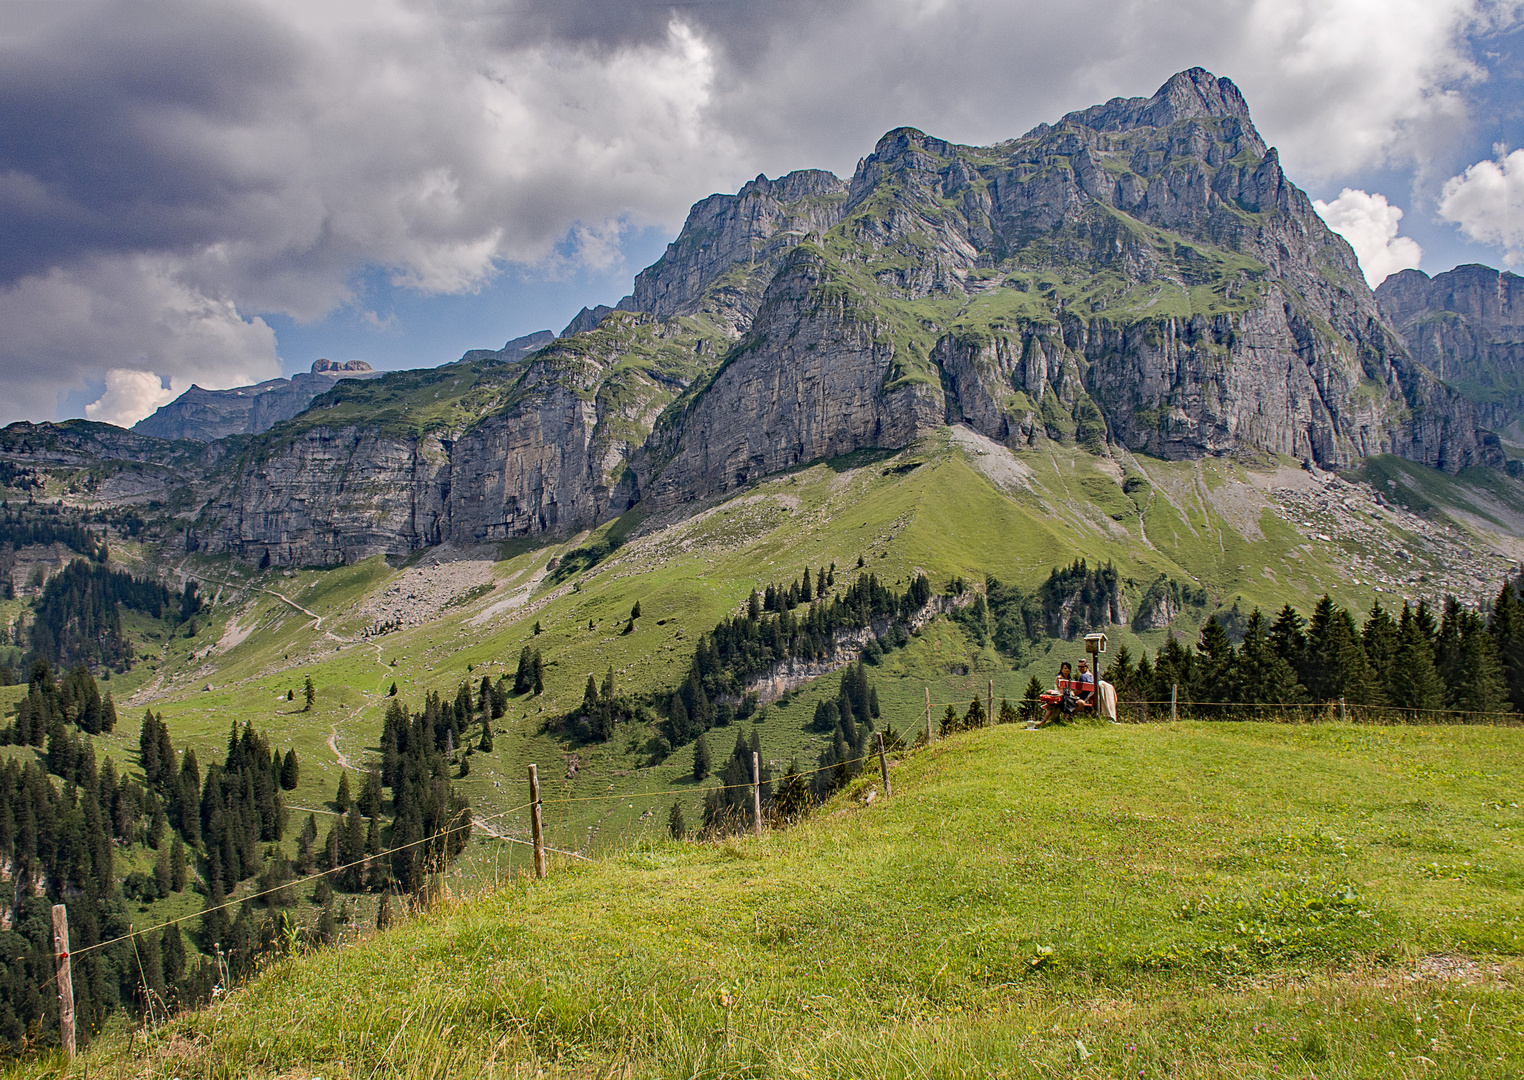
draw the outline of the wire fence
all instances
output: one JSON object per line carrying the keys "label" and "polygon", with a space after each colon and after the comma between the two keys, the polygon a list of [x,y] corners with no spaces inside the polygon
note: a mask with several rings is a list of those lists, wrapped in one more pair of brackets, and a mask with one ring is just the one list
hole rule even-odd
{"label": "wire fence", "polygon": [[1490,726],[1518,726],[1524,723],[1524,715],[1512,712],[1405,708],[1396,706],[1356,704],[1340,700],[1317,703],[1257,703],[1153,700],[1138,698],[1118,698],[1117,709],[1119,723],[1142,724],[1186,720],[1221,722],[1262,722],[1288,724],[1345,723],[1387,726],[1415,725]]}
{"label": "wire fence", "polygon": [[[1387,726],[1406,725],[1517,726],[1524,724],[1524,715],[1508,712],[1480,712],[1444,709],[1411,709],[1334,701],[1319,703],[1234,703],[1181,700],[1118,699],[1117,724],[1136,725],[1176,721],[1263,722],[1286,724],[1349,723]],[[401,851],[431,845],[442,851],[452,836],[476,827],[490,840],[534,846],[529,840],[484,829],[491,823],[531,810],[537,803],[530,801],[486,815],[463,812],[447,827],[431,835],[339,865],[319,870],[263,890],[233,895],[223,903],[71,950],[70,959],[129,942],[179,925],[327,879],[335,879],[348,870],[361,869]],[[962,715],[956,727],[944,731],[945,710],[966,708],[967,702],[932,702],[928,702],[906,727],[895,733],[888,753],[899,759],[946,736],[969,730]],[[538,799],[539,807],[690,798],[697,792],[723,792],[758,788],[760,775],[746,782],[585,796]],[[775,781],[794,776],[804,781],[822,772],[842,770],[850,776],[859,774],[881,752],[875,750],[857,756],[769,778]],[[583,860],[589,858],[581,853],[542,845],[547,852]],[[982,726],[997,726],[992,694]],[[1016,703],[1017,714],[1023,722],[1031,719]],[[41,985],[44,990],[57,976]]]}

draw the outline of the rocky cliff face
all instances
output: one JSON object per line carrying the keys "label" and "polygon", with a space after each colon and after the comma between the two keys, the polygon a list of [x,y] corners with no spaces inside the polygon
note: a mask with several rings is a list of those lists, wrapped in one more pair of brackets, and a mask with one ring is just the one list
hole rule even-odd
{"label": "rocky cliff face", "polygon": [[680,234],[660,260],[637,275],[632,295],[620,303],[620,309],[647,312],[659,318],[703,315],[730,337],[742,333],[756,315],[763,294],[783,259],[797,244],[814,234],[818,238],[836,224],[846,201],[847,184],[833,174],[822,170],[799,170],[773,181],[761,175],[733,195],[714,195],[694,205]]}
{"label": "rocky cliff face", "polygon": [[1475,406],[1414,357],[1362,279],[1349,246],[1327,229],[1260,137],[1234,84],[1196,69],[1174,77],[1149,98],[1113,100],[991,148],[957,146],[908,128],[889,132],[846,182],[824,172],[800,172],[697,203],[679,237],[616,309],[584,309],[559,339],[529,354],[471,353],[459,364],[336,388],[306,412],[258,438],[220,476],[221,489],[196,529],[207,547],[276,563],[336,562],[448,540],[472,542],[576,531],[639,504],[655,508],[713,496],[783,468],[868,447],[903,447],[929,429],[956,420],[1017,449],[1070,439],[1103,454],[1116,445],[1168,457],[1248,451],[1285,453],[1330,467],[1389,451],[1447,470],[1501,460],[1497,444],[1479,431]]}
{"label": "rocky cliff face", "polygon": [[[858,305],[860,297],[831,286],[830,260],[811,246],[796,250],[770,285],[750,333],[682,419],[673,454],[662,461],[659,448],[637,458],[621,494],[656,508],[717,494],[803,462],[850,453],[865,446],[904,447],[921,432],[943,422],[940,395],[924,380],[892,380],[896,352]],[[642,491],[642,475],[651,476]]]}
{"label": "rocky cliff face", "polygon": [[1255,131],[1236,87],[1198,70],[1175,76],[1151,98],[1114,101],[1039,127],[1019,141],[985,149],[955,146],[908,128],[889,133],[857,169],[838,223],[822,237],[819,257],[785,262],[744,342],[681,422],[682,433],[635,466],[642,496],[661,504],[720,491],[778,467],[869,446],[903,446],[928,426],[955,420],[1014,445],[1072,437],[1101,450],[1108,441],[1168,458],[1255,448],[1340,467],[1368,454],[1392,452],[1450,470],[1497,459],[1497,448],[1479,434],[1473,405],[1417,365],[1383,318],[1347,244],[1328,230]]}
{"label": "rocky cliff face", "polygon": [[340,388],[293,423],[277,427],[223,470],[217,497],[208,505],[193,535],[203,550],[275,565],[348,563],[377,554],[400,555],[439,542],[483,543],[544,534],[562,534],[593,525],[609,511],[611,491],[630,455],[644,442],[658,414],[699,372],[708,337],[643,315],[615,311],[594,330],[549,344],[525,360],[501,364],[494,356],[422,372],[393,373],[374,383]]}
{"label": "rocky cliff face", "polygon": [[314,362],[310,372],[297,374],[290,379],[274,379],[255,385],[224,390],[206,390],[194,385],[180,396],[134,426],[133,432],[161,439],[189,439],[210,442],[238,434],[258,434],[301,413],[315,397],[329,390],[341,379],[373,378],[378,374],[364,361],[337,362],[321,359]]}
{"label": "rocky cliff face", "polygon": [[1374,293],[1383,312],[1402,334],[1413,357],[1446,384],[1454,387],[1474,403],[1484,424],[1502,431],[1524,416],[1524,277],[1471,263],[1431,278],[1418,270],[1406,270],[1388,277]]}

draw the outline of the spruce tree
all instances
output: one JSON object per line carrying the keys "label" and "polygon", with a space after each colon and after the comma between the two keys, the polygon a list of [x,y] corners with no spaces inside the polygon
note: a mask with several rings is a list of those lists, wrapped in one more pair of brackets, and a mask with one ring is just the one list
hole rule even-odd
{"label": "spruce tree", "polygon": [[383,807],[383,787],[380,775],[374,768],[367,772],[359,800],[359,806],[361,811],[367,818],[375,819],[381,815]]}
{"label": "spruce tree", "polygon": [[221,874],[209,874],[199,932],[200,944],[203,952],[211,953],[219,943],[227,945],[230,925],[226,909],[226,898],[220,879]]}
{"label": "spruce tree", "polygon": [[345,813],[353,802],[347,769],[343,769],[341,775],[334,802],[336,811],[341,814]]}
{"label": "spruce tree", "polygon": [[1004,724],[1014,723],[1019,720],[1019,716],[1015,707],[1011,705],[1007,698],[1002,697],[998,708],[997,717],[997,723]]}
{"label": "spruce tree", "polygon": [[514,693],[520,695],[528,693],[533,688],[533,654],[527,645],[522,648],[514,681]]}
{"label": "spruce tree", "polygon": [[787,823],[798,819],[809,809],[811,802],[809,782],[800,774],[798,761],[796,757],[791,762],[780,783],[775,802],[775,810],[778,818]]}
{"label": "spruce tree", "polygon": [[1044,689],[1036,675],[1032,675],[1023,694],[1021,712],[1023,717],[1027,720],[1035,720],[1039,717],[1040,697]]}
{"label": "spruce tree", "polygon": [[1298,612],[1287,602],[1272,623],[1269,634],[1271,645],[1278,656],[1287,663],[1296,674],[1299,681],[1303,681],[1307,646],[1305,631],[1306,622]]}
{"label": "spruce tree", "polygon": [[295,790],[299,782],[299,763],[295,749],[293,748],[287,751],[282,763],[280,785],[283,790],[290,791]]}
{"label": "spruce tree", "polygon": [[342,822],[337,822],[330,827],[325,839],[320,864],[321,868],[326,871],[333,871],[339,866],[340,862],[339,854],[340,850],[340,834],[342,830]]}
{"label": "spruce tree", "polygon": [[183,938],[178,923],[171,922],[164,928],[160,942],[164,978],[167,985],[173,987],[180,982],[185,973],[186,965],[186,951]]}
{"label": "spruce tree", "polygon": [[188,882],[188,864],[183,843],[177,838],[170,843],[171,859],[171,887],[174,892],[183,892]]}
{"label": "spruce tree", "polygon": [[1507,686],[1493,637],[1488,633],[1479,613],[1465,612],[1461,619],[1454,681],[1451,686],[1449,701],[1452,708],[1469,712],[1497,713],[1507,709]]}
{"label": "spruce tree", "polygon": [[1461,625],[1464,613],[1458,600],[1452,596],[1447,596],[1439,626],[1434,636],[1434,648],[1435,664],[1446,686],[1447,700],[1452,701],[1466,692],[1461,686],[1459,677]]}
{"label": "spruce tree", "polygon": [[709,775],[712,766],[711,755],[706,736],[701,733],[694,745],[694,752],[692,772],[695,781],[701,781]]}
{"label": "spruce tree", "polygon": [[1376,678],[1381,683],[1384,693],[1390,684],[1397,648],[1397,625],[1377,600],[1373,604],[1361,630],[1361,641]]}
{"label": "spruce tree", "polygon": [[669,834],[672,839],[681,841],[687,838],[687,828],[684,814],[681,805],[675,800],[669,811],[668,824]]}
{"label": "spruce tree", "polygon": [[962,723],[964,730],[974,730],[986,726],[987,717],[985,708],[980,698],[976,696],[971,700],[970,705],[963,718]]}
{"label": "spruce tree", "polygon": [[1248,703],[1284,704],[1299,701],[1300,687],[1295,670],[1276,648],[1262,612],[1256,607],[1247,618],[1244,636],[1238,651],[1238,678],[1239,700]]}
{"label": "spruce tree", "polygon": [[304,695],[305,703],[303,711],[310,711],[315,701],[316,690],[310,675],[306,677],[304,687]]}
{"label": "spruce tree", "polygon": [[955,733],[961,730],[960,720],[952,704],[947,704],[941,723],[940,732],[943,736]]}
{"label": "spruce tree", "polygon": [[1201,660],[1195,666],[1195,684],[1189,689],[1193,700],[1217,703],[1234,701],[1237,697],[1237,653],[1218,618],[1214,617],[1207,620],[1201,630],[1198,643],[1198,656]]}
{"label": "spruce tree", "polygon": [[376,927],[377,931],[384,931],[392,925],[393,919],[393,913],[390,888],[382,892],[377,908]]}
{"label": "spruce tree", "polygon": [[1508,690],[1508,698],[1515,711],[1524,711],[1524,604],[1511,582],[1505,581],[1493,605],[1489,627]]}
{"label": "spruce tree", "polygon": [[1424,631],[1417,616],[1405,603],[1398,621],[1393,665],[1388,683],[1390,703],[1401,708],[1419,710],[1439,710],[1445,708],[1445,687],[1434,662],[1432,641]]}
{"label": "spruce tree", "polygon": [[535,650],[532,661],[532,686],[534,695],[538,696],[542,694],[544,689],[543,678],[543,663],[541,654],[539,650]]}
{"label": "spruce tree", "polygon": [[170,846],[178,848],[178,839],[169,844],[160,846],[155,862],[153,875],[156,889],[160,898],[165,898],[171,894],[173,882]]}

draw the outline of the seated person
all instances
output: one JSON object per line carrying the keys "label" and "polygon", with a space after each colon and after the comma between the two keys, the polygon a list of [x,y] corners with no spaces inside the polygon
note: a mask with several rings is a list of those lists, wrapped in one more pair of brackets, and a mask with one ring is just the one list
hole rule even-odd
{"label": "seated person", "polygon": [[1043,693],[1040,697],[1043,712],[1043,716],[1036,726],[1041,727],[1057,721],[1062,716],[1071,715],[1075,710],[1077,700],[1074,693],[1079,684],[1073,680],[1071,665],[1066,661],[1061,663],[1054,690]]}
{"label": "seated person", "polygon": [[1086,706],[1093,706],[1095,702],[1096,680],[1094,674],[1088,670],[1088,662],[1082,659],[1079,663],[1079,673],[1077,684],[1074,689],[1082,704]]}

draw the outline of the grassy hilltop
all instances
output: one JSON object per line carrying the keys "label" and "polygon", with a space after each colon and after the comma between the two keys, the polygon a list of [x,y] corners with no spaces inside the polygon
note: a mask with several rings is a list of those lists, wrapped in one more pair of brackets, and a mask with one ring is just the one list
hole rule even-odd
{"label": "grassy hilltop", "polygon": [[[1358,999],[1377,1042],[1431,984],[1407,976],[1460,972],[1477,984],[1444,992],[1468,1005],[1511,994],[1518,868],[1509,862],[1519,753],[1512,730],[1458,732],[1236,728],[980,734],[904,761],[895,802],[862,810],[851,796],[791,833],[720,847],[669,845],[666,816],[675,801],[694,824],[710,780],[693,781],[691,743],[662,754],[652,722],[622,722],[607,742],[578,743],[553,723],[579,705],[590,672],[634,696],[668,692],[684,677],[700,635],[742,607],[750,590],[836,564],[837,588],[868,571],[898,590],[924,572],[939,593],[955,578],[1036,586],[1077,557],[1116,566],[1130,614],[1161,578],[1193,590],[1169,629],[1111,625],[1112,646],[1155,652],[1172,632],[1190,641],[1212,613],[1311,605],[1324,590],[1354,611],[1454,590],[1478,598],[1496,589],[1523,516],[1511,480],[1456,479],[1387,458],[1340,482],[1273,460],[1170,461],[1056,445],[1017,454],[954,426],[905,450],[816,463],[661,517],[627,517],[555,544],[428,549],[401,564],[378,558],[334,569],[264,570],[196,555],[170,562],[149,544],[114,540],[112,561],[146,571],[193,573],[210,603],[191,627],[126,615],[139,662],[106,680],[122,721],[94,746],[136,776],[138,723],[146,706],[165,717],[177,748],[219,761],[231,726],[250,723],[302,762],[285,841],[266,850],[289,858],[308,812],[326,833],[343,766],[354,790],[375,761],[391,685],[406,706],[512,671],[526,644],[544,655],[545,693],[511,697],[494,741],[454,783],[484,821],[448,878],[462,904],[365,945],[283,966],[220,1011],[188,1017],[176,1031],[205,1033],[192,1074],[243,1069],[245,1043],[255,1072],[309,1060],[308,1075],[340,1075],[384,1051],[364,1040],[411,1015],[387,1061],[473,1072],[481,1061],[622,1062],[643,1076],[689,1057],[717,1076],[744,1071],[710,1041],[720,988],[736,998],[731,1030],[785,1074],[961,1070],[975,1056],[1039,1061],[1057,1071],[1123,1060],[1102,1034],[1122,1021],[1153,1067],[1236,1057],[1242,1009],[1267,1009],[1311,1039],[1312,1008]],[[1015,660],[940,616],[868,670],[888,726],[913,736],[925,704],[1019,696],[1033,673],[1046,681],[1079,644],[1048,638]],[[758,738],[776,776],[795,758],[808,770],[828,738],[810,727],[817,701],[835,697],[838,678],[803,684],[758,716],[708,733],[717,768],[738,736]],[[475,893],[528,868],[527,764],[540,766],[549,844],[595,858],[559,867],[553,884]],[[439,948],[508,911],[540,919],[554,950],[450,959]],[[191,932],[204,898],[189,891],[130,907],[137,928],[184,917]],[[124,1012],[89,1060],[133,1074]],[[697,958],[689,928],[733,923],[735,952]],[[317,1041],[259,1051],[277,1014]],[[152,870],[155,852],[138,843],[115,851],[116,875]],[[1380,1061],[1311,1041],[1306,1050],[1376,1076]],[[369,969],[344,984],[344,1008],[299,980],[345,978],[362,956]],[[396,1013],[366,994],[424,971]],[[376,894],[348,896],[359,934],[375,922]],[[309,927],[319,916],[307,884],[292,914]],[[792,966],[788,980],[748,971],[778,961]],[[809,940],[812,975],[786,950]],[[977,885],[947,894],[965,865]],[[25,688],[0,688],[6,715]],[[309,712],[301,689],[309,676],[318,690]],[[1193,1035],[1194,1016],[1226,1016]],[[472,1035],[443,1034],[457,1015]],[[1013,832],[986,832],[1009,815]]]}
{"label": "grassy hilltop", "polygon": [[861,780],[796,829],[713,844],[648,841],[596,863],[557,860],[547,883],[526,878],[452,902],[354,946],[282,960],[227,1001],[137,1038],[106,1040],[69,1068],[39,1059],[25,1076],[631,1076],[1132,1076],[1509,1077],[1524,1067],[1519,939],[1524,860],[1516,841],[1522,758],[1517,730],[1182,724],[1164,727],[1084,727],[1035,733],[1004,726],[950,739],[893,764],[894,795],[864,802],[877,777]]}
{"label": "grassy hilltop", "polygon": [[[1270,460],[1255,467],[1228,458],[1175,463],[1125,455],[1101,458],[1072,446],[1018,454],[955,427],[898,454],[868,454],[794,470],[725,499],[644,521],[633,515],[558,544],[466,550],[429,548],[399,567],[377,557],[353,566],[279,572],[191,556],[169,567],[197,575],[209,601],[195,637],[146,622],[129,626],[143,660],[108,682],[123,721],[96,745],[135,772],[138,723],[145,705],[164,715],[178,748],[194,747],[203,762],[220,759],[230,725],[251,722],[279,749],[298,749],[302,782],[287,799],[295,823],[315,811],[322,827],[344,763],[357,772],[375,763],[390,686],[414,710],[431,690],[450,700],[460,683],[512,672],[526,644],[545,657],[545,693],[511,698],[491,754],[473,754],[469,775],[454,781],[498,832],[526,839],[524,815],[495,816],[526,801],[525,766],[536,761],[548,792],[587,801],[561,804],[546,820],[552,845],[597,854],[663,833],[667,806],[676,799],[695,821],[704,786],[691,780],[691,744],[653,759],[648,724],[621,724],[608,742],[580,744],[545,724],[580,705],[587,676],[613,671],[621,693],[669,692],[683,678],[700,635],[743,606],[750,590],[835,563],[839,588],[862,572],[899,587],[925,572],[939,591],[956,576],[981,584],[986,574],[1029,588],[1076,557],[1117,566],[1130,612],[1160,576],[1201,590],[1206,604],[1184,607],[1169,630],[1110,626],[1113,645],[1154,652],[1172,632],[1188,640],[1214,611],[1295,604],[1305,612],[1324,590],[1355,611],[1467,586],[1492,591],[1510,562],[1481,552],[1502,540],[1446,522],[1437,507],[1466,498],[1470,518],[1500,533],[1512,519],[1507,486],[1493,492],[1387,459],[1379,487],[1436,515],[1433,523],[1377,507],[1368,494],[1352,508],[1311,510],[1274,492],[1313,482],[1303,471]],[[1078,658],[1078,644],[1048,640],[1015,662],[941,617],[869,671],[889,725],[909,734],[922,723],[926,693],[939,706],[993,692],[1016,701],[1032,673],[1047,683],[1060,660]],[[837,679],[808,683],[739,728],[758,736],[777,773],[794,758],[810,768],[826,737],[808,729],[817,699],[835,696]],[[465,882],[526,865],[523,845],[477,837],[457,870]],[[365,633],[400,610],[417,622],[375,637]],[[122,542],[117,557],[153,565],[155,552]],[[717,759],[725,757],[736,734],[719,728],[708,736]],[[662,807],[609,799],[671,790]],[[1415,578],[1400,593],[1375,591],[1374,579]],[[318,689],[314,708],[305,712],[301,688],[309,675]],[[621,633],[637,600],[643,612],[632,633]],[[1468,565],[1453,555],[1464,544],[1481,549]],[[23,688],[0,689],[0,709],[7,705]],[[577,571],[546,571],[559,558]],[[602,548],[601,561],[578,556]]]}

